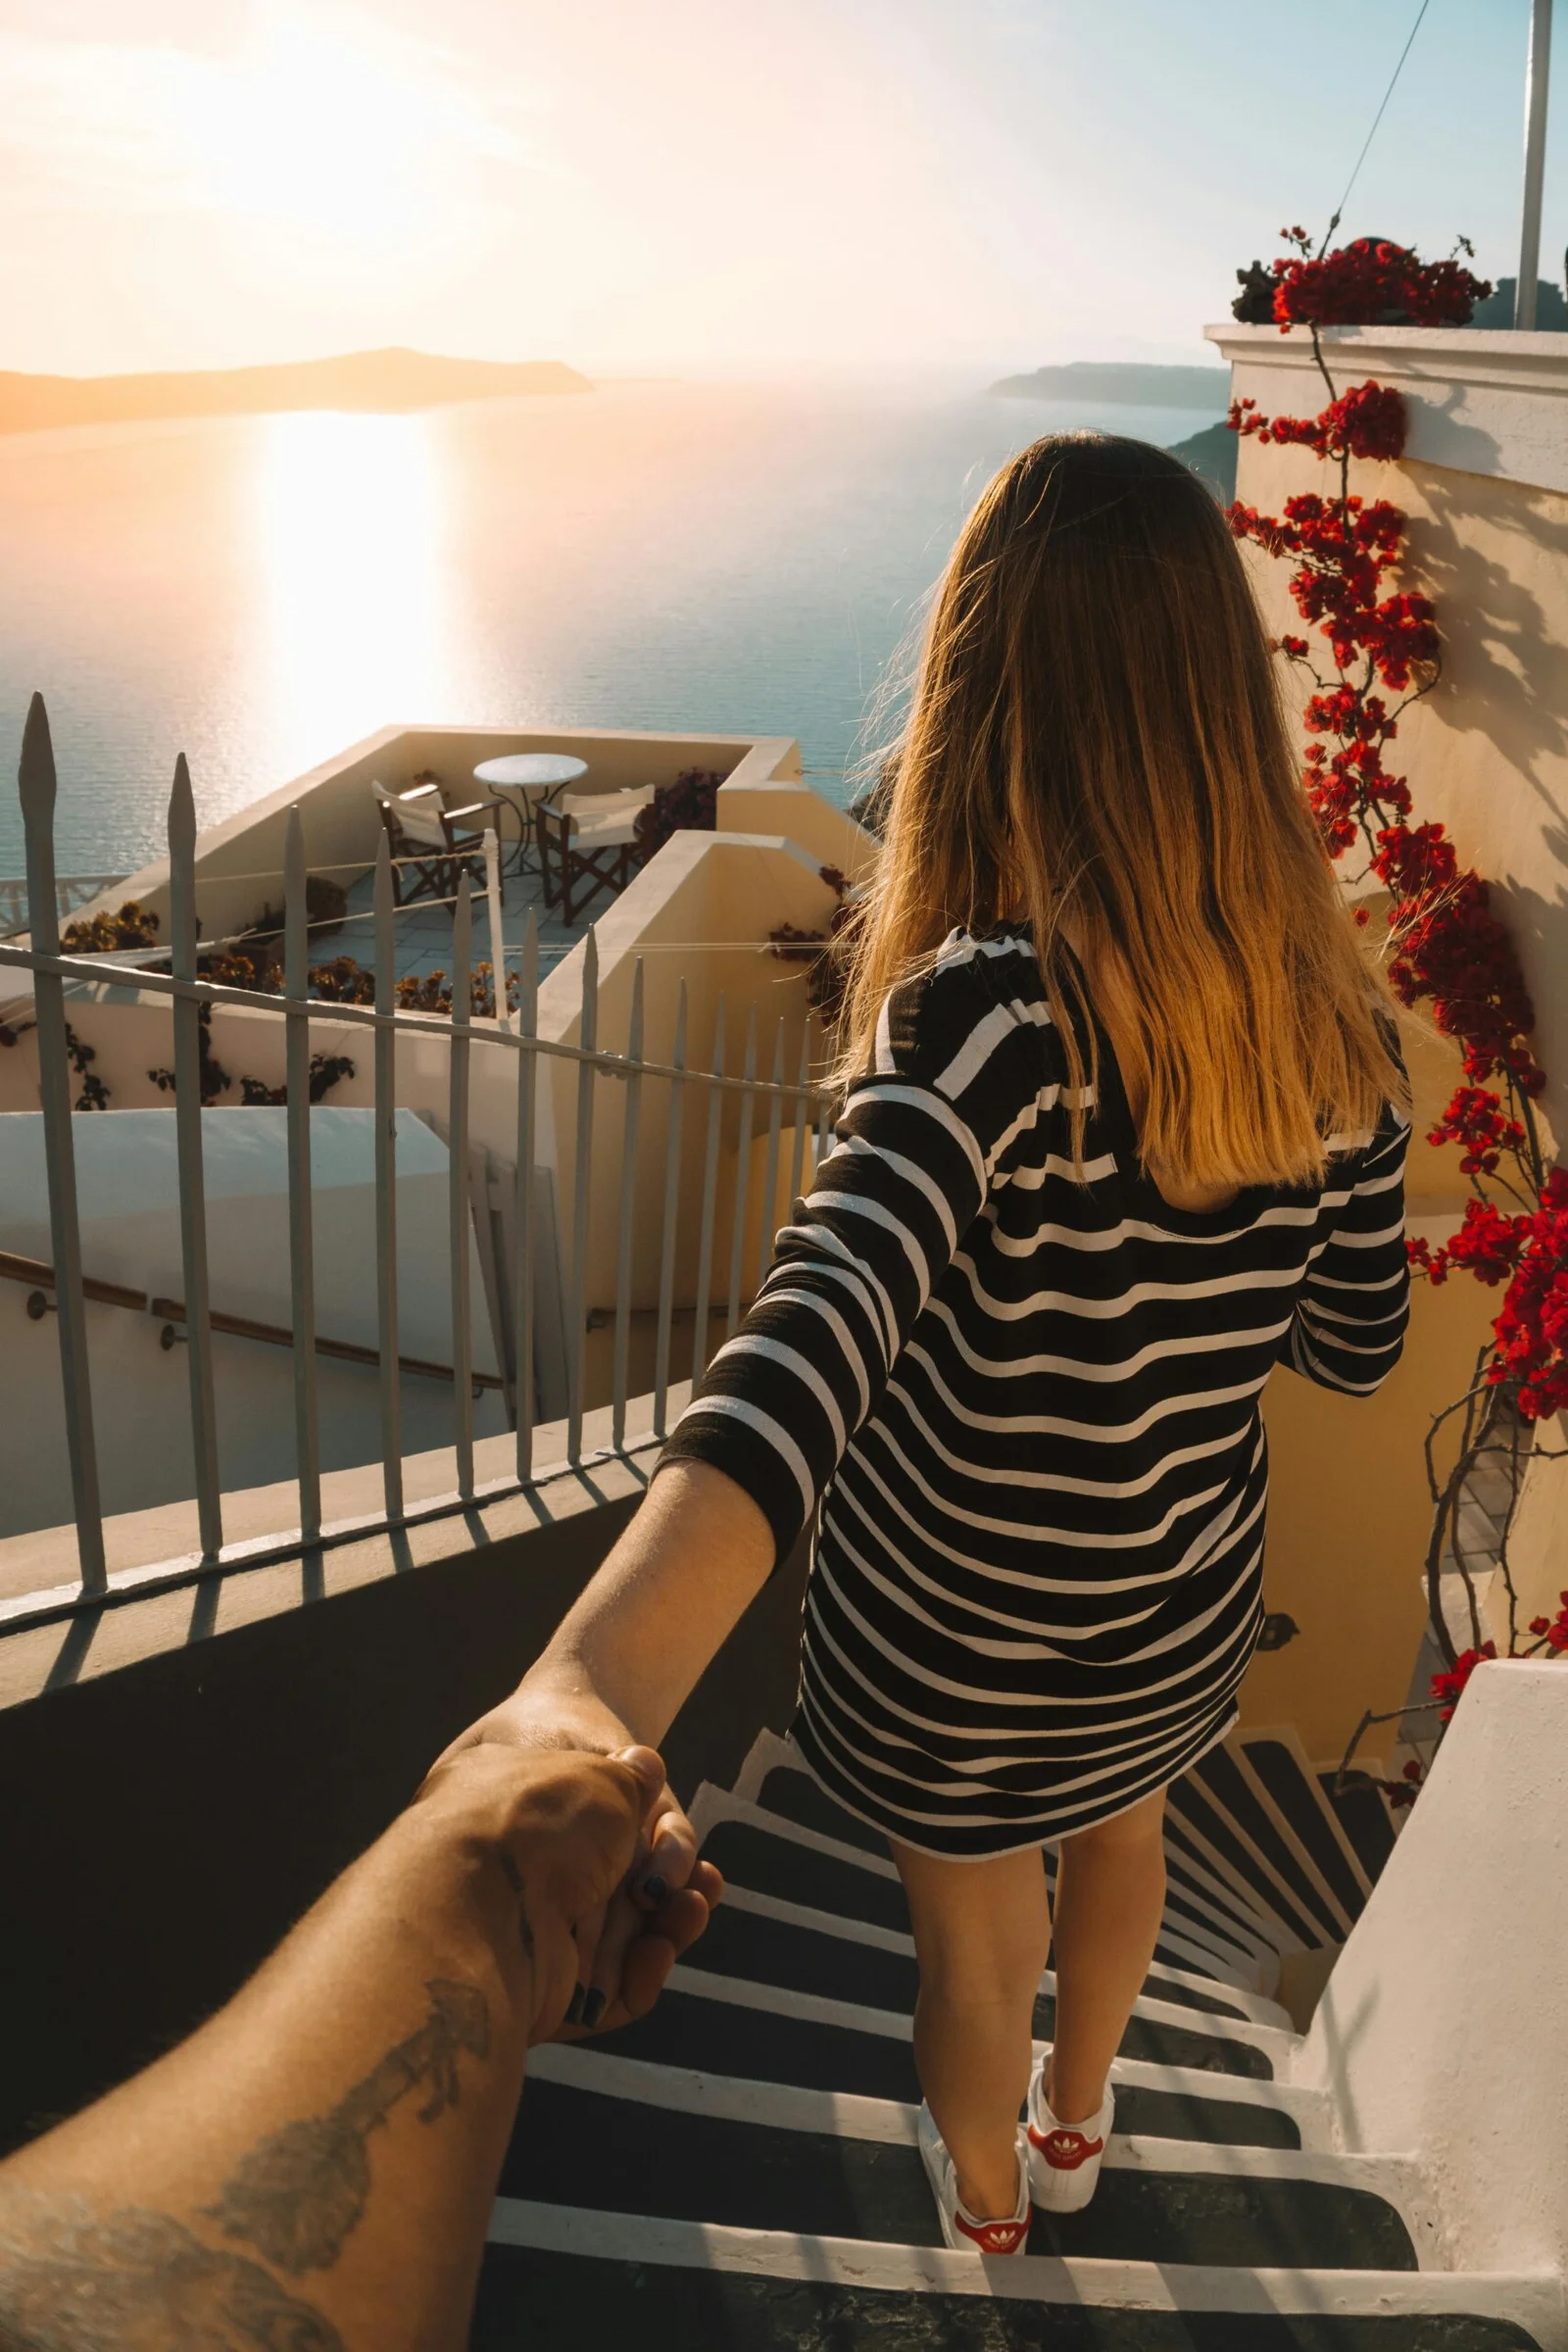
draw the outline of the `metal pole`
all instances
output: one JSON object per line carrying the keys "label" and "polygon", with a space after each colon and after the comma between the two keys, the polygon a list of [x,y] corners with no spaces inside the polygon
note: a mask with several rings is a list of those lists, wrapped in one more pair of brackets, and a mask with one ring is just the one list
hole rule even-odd
{"label": "metal pole", "polygon": [[[654,1435],[662,1441],[666,1434],[666,1410],[679,1199],[683,1099],[684,1088],[678,1078],[671,1081],[666,1143],[664,1197],[654,1388]],[[684,1069],[687,1020],[687,985],[681,979],[671,1060],[676,1069]]]}
{"label": "metal pole", "polygon": [[[514,1330],[516,1462],[518,1479],[531,1482],[535,1399],[534,1337],[535,1145],[537,1055],[529,1047],[517,1055],[517,1092],[514,1218]],[[516,1033],[530,1042],[537,1037],[538,956],[537,911],[530,906],[523,942]]]}
{"label": "metal pole", "polygon": [[[310,1079],[311,1041],[309,1013],[291,1010],[286,1015],[286,1102],[292,1323],[294,1338],[295,1443],[303,1543],[310,1544],[319,1538],[321,1521],[314,1277]],[[309,995],[309,951],[306,855],[301,815],[297,805],[289,809],[285,840],[284,886],[285,931],[285,991],[292,1003]]]}
{"label": "metal pole", "polygon": [[[172,1004],[175,1096],[174,1118],[185,1299],[192,1440],[200,1541],[204,1559],[216,1559],[222,1544],[215,1384],[210,1315],[202,1125],[201,1061],[203,1004],[180,996]],[[173,977],[194,982],[198,975],[198,919],[194,897],[195,811],[187,763],[183,754],[177,756],[169,810],[171,971]]]}
{"label": "metal pole", "polygon": [[[33,975],[41,1105],[66,1432],[82,1592],[104,1592],[107,1578],[90,1384],[72,1117],[64,982],[58,974]],[[53,844],[56,772],[43,697],[33,694],[24,726],[19,779],[25,847],[30,948],[48,956],[59,956],[60,945]]]}
{"label": "metal pole", "polygon": [[501,1028],[509,1027],[508,1004],[502,911],[502,886],[498,838],[494,828],[486,828],[484,835],[484,854],[493,1004],[494,1015]]}
{"label": "metal pole", "polygon": [[[395,1526],[403,1517],[403,1498],[398,1335],[396,1190],[396,1029],[383,1024],[374,1030],[374,1154],[376,1213],[377,1322],[380,1368],[380,1411],[384,1503],[388,1521]],[[377,850],[374,896],[375,1010],[389,1020],[395,1005],[393,876],[388,839],[383,831]]]}
{"label": "metal pole", "polygon": [[1525,119],[1525,160],[1519,270],[1515,297],[1514,327],[1520,331],[1533,331],[1536,325],[1547,106],[1552,0],[1533,0],[1527,77]]}
{"label": "metal pole", "polygon": [[[595,1065],[586,1059],[579,1064],[576,1126],[574,1144],[572,1249],[567,1313],[568,1399],[566,1459],[572,1466],[580,1463],[584,1398],[586,1329],[586,1275],[595,1097]],[[586,936],[578,1041],[586,1054],[595,1051],[597,1043],[598,950],[595,931],[590,927]]]}
{"label": "metal pole", "polygon": [[468,1093],[471,1004],[471,905],[469,877],[466,869],[460,880],[454,915],[449,1104],[448,1119],[451,1310],[455,1411],[455,1448],[459,1494],[471,1497],[474,1478],[469,1269],[470,1228],[468,1144],[469,1112]]}
{"label": "metal pole", "polygon": [[626,1087],[622,1136],[622,1169],[612,1366],[612,1447],[619,1452],[624,1444],[628,1379],[634,1226],[638,1193],[638,1147],[643,1027],[643,958],[635,962],[628,1035]]}

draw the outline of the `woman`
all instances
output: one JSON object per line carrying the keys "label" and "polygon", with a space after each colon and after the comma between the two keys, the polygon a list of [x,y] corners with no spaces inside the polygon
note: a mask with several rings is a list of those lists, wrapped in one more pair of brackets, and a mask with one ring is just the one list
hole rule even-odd
{"label": "woman", "polygon": [[[1401,1216],[1405,1089],[1391,1031],[1303,801],[1240,555],[1208,494],[1174,458],[1136,442],[1080,434],[1040,441],[1002,469],[967,521],[939,591],[890,799],[885,849],[851,952],[836,1146],[783,1232],[760,1298],[678,1424],[639,1513],[514,1698],[471,1734],[615,1749],[655,1742],[771,1567],[815,1521],[796,1740],[822,1788],[887,1836],[907,1895],[919,1965],[920,2137],[949,2244],[1020,2252],[1033,2201],[1062,2211],[1089,2201],[1113,2115],[1108,2070],[1152,1956],[1163,1903],[1163,1789],[1226,1734],[1259,1627],[1266,1462],[1258,1396],[1276,1361],[1335,1389],[1370,1393],[1398,1358],[1408,1304]],[[1032,2066],[1030,2010],[1053,1936],[1040,1847],[1057,1839],[1055,2045]],[[695,1841],[670,1798],[642,1884],[654,1900],[690,1871]],[[613,1989],[621,1926],[602,1949],[584,2022]]]}

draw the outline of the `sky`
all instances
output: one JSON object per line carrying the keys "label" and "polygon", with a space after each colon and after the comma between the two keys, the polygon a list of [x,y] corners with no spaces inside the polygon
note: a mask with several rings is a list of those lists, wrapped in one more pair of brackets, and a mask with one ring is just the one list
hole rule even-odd
{"label": "sky", "polygon": [[[0,368],[76,373],[236,365],[395,343],[503,360],[557,356],[599,374],[1004,367],[1082,357],[1203,359],[1202,323],[1226,315],[1238,265],[1276,254],[1281,223],[1327,224],[1415,15],[1415,0],[0,0]],[[1516,268],[1527,0],[1433,0],[1346,217],[1343,235],[1376,230],[1439,255],[1466,232],[1491,275]],[[1568,25],[1559,25],[1559,87],[1548,159],[1544,274],[1558,275],[1568,223]]]}

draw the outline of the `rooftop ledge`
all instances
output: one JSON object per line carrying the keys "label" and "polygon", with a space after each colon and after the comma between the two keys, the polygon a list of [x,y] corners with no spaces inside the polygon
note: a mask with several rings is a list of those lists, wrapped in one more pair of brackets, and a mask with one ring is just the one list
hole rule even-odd
{"label": "rooftop ledge", "polygon": [[[1568,491],[1568,333],[1420,327],[1342,327],[1321,329],[1322,354],[1338,388],[1372,377],[1404,393],[1411,415],[1406,460],[1538,488]],[[1232,366],[1234,395],[1253,398],[1264,411],[1314,415],[1326,397],[1307,329],[1220,322],[1204,327],[1205,336]]]}

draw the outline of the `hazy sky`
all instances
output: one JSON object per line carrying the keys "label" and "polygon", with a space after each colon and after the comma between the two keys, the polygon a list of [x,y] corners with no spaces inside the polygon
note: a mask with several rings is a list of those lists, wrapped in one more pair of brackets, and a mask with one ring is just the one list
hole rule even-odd
{"label": "hazy sky", "polygon": [[[395,342],[495,357],[561,356],[600,370],[997,363],[1094,355],[1201,356],[1200,325],[1226,312],[1237,263],[1275,253],[1282,220],[1326,221],[1415,14],[1410,0],[0,0],[0,367],[70,371],[230,364]],[[1462,229],[1494,274],[1515,268],[1527,0],[1434,0],[1345,222],[1445,252]],[[1546,208],[1546,275],[1557,275],[1568,220],[1568,26],[1563,27]]]}

